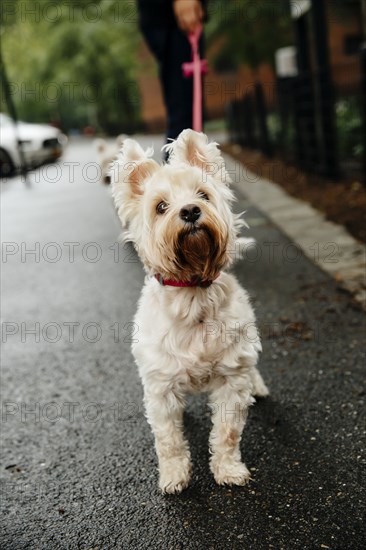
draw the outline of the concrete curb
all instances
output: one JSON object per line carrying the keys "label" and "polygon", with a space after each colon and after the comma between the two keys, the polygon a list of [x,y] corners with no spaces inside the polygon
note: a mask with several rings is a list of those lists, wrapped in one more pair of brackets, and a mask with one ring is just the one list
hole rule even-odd
{"label": "concrete curb", "polygon": [[[239,180],[234,182],[234,187],[239,188],[253,204],[273,221],[304,253],[308,257],[323,270],[333,277],[345,289],[352,294],[354,298],[366,312],[366,246],[350,235],[344,227],[333,222],[327,221],[322,213],[303,201],[290,196],[277,184],[268,180],[260,178],[245,167]],[[230,174],[238,174],[237,165],[238,161],[225,153],[224,158]]]}

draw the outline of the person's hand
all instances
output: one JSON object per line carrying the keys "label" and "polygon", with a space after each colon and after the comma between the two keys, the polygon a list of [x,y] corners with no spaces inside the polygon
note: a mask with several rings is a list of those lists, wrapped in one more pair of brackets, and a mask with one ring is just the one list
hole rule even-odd
{"label": "person's hand", "polygon": [[193,33],[196,29],[198,25],[202,22],[203,16],[203,11],[201,3],[199,0],[174,0],[173,5],[174,13],[179,27],[183,32],[187,33]]}

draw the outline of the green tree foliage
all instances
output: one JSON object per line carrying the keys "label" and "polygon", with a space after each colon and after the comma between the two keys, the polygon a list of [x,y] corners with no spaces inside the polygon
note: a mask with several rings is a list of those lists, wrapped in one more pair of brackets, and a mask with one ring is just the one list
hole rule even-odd
{"label": "green tree foliage", "polygon": [[214,57],[213,62],[216,69],[220,71],[234,70],[241,64],[247,64],[255,70],[263,62],[274,63],[274,53],[277,48],[293,44],[292,25],[288,0],[211,0],[208,5],[209,20],[206,28],[209,45],[220,39],[222,46]]}
{"label": "green tree foliage", "polygon": [[136,31],[136,13],[131,3],[118,0],[12,0],[4,3],[2,11],[2,35],[3,55],[13,95],[21,118],[30,121],[40,121],[59,120],[65,129],[78,128],[91,123],[111,134],[132,131],[138,122],[139,110],[139,96],[135,76],[139,35]]}

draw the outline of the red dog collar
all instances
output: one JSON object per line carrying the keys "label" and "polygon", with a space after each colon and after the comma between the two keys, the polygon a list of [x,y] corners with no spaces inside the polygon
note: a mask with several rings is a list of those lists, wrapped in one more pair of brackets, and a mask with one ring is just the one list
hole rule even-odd
{"label": "red dog collar", "polygon": [[219,275],[212,280],[203,280],[199,278],[196,278],[188,282],[165,279],[159,274],[156,274],[155,277],[159,283],[163,286],[184,287],[193,287],[208,288]]}

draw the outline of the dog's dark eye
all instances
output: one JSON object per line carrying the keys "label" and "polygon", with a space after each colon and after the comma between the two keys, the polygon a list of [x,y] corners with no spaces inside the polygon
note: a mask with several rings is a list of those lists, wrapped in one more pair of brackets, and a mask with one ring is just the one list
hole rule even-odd
{"label": "dog's dark eye", "polygon": [[200,196],[198,197],[204,200],[208,201],[210,200],[208,195],[204,192],[203,191],[199,191],[198,195]]}
{"label": "dog's dark eye", "polygon": [[168,204],[166,202],[162,201],[157,205],[156,210],[156,212],[159,214],[164,214],[166,211],[168,207]]}

